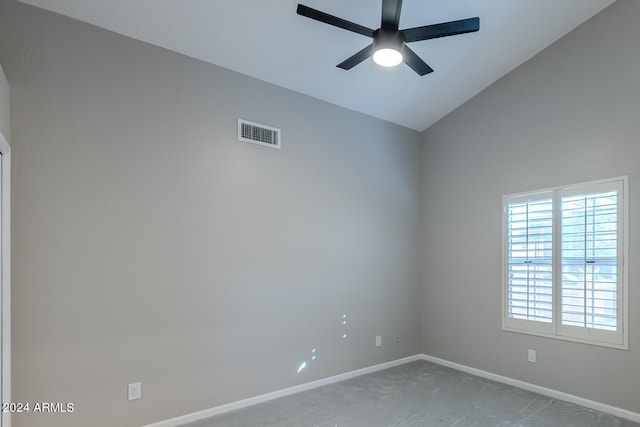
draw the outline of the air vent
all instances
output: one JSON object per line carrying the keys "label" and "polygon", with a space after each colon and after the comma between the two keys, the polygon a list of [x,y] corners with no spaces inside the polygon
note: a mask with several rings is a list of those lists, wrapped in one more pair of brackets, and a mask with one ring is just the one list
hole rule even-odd
{"label": "air vent", "polygon": [[280,148],[281,130],[279,129],[264,125],[247,121],[239,118],[238,123],[238,140],[275,148]]}

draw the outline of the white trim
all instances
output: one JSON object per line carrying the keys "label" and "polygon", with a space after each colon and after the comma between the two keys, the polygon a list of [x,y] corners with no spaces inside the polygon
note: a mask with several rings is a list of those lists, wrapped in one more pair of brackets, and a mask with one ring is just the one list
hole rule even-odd
{"label": "white trim", "polygon": [[434,363],[494,381],[522,389],[567,402],[612,415],[617,417],[636,422],[640,422],[640,413],[630,411],[620,408],[559,391],[503,376],[446,360],[427,355],[420,354],[419,359]]}
{"label": "white trim", "polygon": [[143,427],[173,427],[181,425],[185,423],[198,421],[227,412],[244,408],[290,395],[364,375],[423,359],[421,354],[412,356],[364,368],[322,379],[284,389],[219,406],[151,424],[149,424]]}
{"label": "white trim", "polygon": [[580,188],[586,186],[599,185],[616,181],[628,180],[628,175],[620,175],[607,178],[605,178],[566,185],[562,185],[529,191],[525,191],[503,195],[503,198],[518,198],[523,197],[527,200],[526,196],[530,196],[532,200],[536,200],[538,194],[543,193],[551,193],[549,192],[572,190],[576,188]]}
{"label": "white trim", "polygon": [[623,336],[624,342],[628,350],[629,342],[629,288],[629,239],[629,224],[630,220],[629,211],[630,202],[629,181],[629,175],[625,175],[623,181],[623,225],[624,229],[623,240],[623,253],[621,261],[623,268],[623,288],[624,300],[622,320]]}
{"label": "white trim", "polygon": [[[10,239],[10,218],[11,158],[10,145],[0,131],[1,174],[2,172],[0,192],[1,201],[0,223],[2,239],[2,243],[0,262],[2,266],[2,274],[0,294],[1,306],[1,323],[2,339],[0,343],[2,381],[0,393],[3,402],[11,402],[11,261],[10,252],[11,248]],[[1,413],[0,426],[5,427],[11,427],[11,413]]]}

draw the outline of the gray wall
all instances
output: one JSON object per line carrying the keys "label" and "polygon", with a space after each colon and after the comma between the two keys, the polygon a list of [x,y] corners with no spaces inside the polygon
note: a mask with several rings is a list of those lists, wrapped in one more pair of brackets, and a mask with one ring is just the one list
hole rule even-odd
{"label": "gray wall", "polygon": [[[637,221],[640,199],[640,41],[640,1],[618,0],[609,8],[492,86],[424,133],[423,182],[424,218],[422,312],[422,350],[427,354],[639,412],[638,387],[640,383],[640,290],[638,284],[640,225]],[[630,351],[625,351],[560,341],[501,331],[501,195],[626,174],[630,175],[630,277]],[[534,365],[527,362],[527,348],[537,349],[538,362]]]}
{"label": "gray wall", "polygon": [[10,102],[9,85],[7,80],[3,69],[0,64],[0,132],[4,137],[6,141],[10,141]]}
{"label": "gray wall", "polygon": [[[13,176],[13,401],[75,402],[72,415],[15,415],[14,426],[132,426],[157,421],[410,355],[419,353],[418,249],[420,134],[10,0],[0,3],[0,57],[11,85]],[[237,141],[237,117],[283,128],[281,151]],[[127,402],[126,384],[141,380],[143,399]],[[310,361],[312,348],[317,348],[317,360],[299,375],[295,372],[302,361]],[[375,349],[375,335],[383,335],[383,346]]]}
{"label": "gray wall", "polygon": [[[508,193],[629,173],[631,213],[637,209],[640,144],[640,54],[638,50],[640,2],[621,0],[420,135],[416,133],[9,0],[0,0],[0,58],[11,84],[13,176],[13,401],[75,402],[74,414],[14,416],[14,426],[134,426],[171,417],[421,352],[640,412],[636,391],[640,378],[638,312],[640,294],[634,285],[639,230],[632,215],[630,225],[630,351],[620,351],[505,332],[500,330],[500,196]],[[240,117],[283,128],[283,147],[281,151],[236,142],[236,119]],[[143,399],[126,402],[126,383],[143,382]],[[301,362],[309,359],[315,347],[319,358],[300,374],[294,373]],[[538,349],[538,364],[526,363],[526,348]],[[374,335],[383,335],[383,348],[373,348]]]}

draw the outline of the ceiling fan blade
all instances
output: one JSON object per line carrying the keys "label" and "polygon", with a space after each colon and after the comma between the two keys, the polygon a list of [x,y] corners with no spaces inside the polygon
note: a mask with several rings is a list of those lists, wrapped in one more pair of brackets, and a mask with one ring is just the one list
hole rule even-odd
{"label": "ceiling fan blade", "polygon": [[455,35],[478,31],[479,29],[479,17],[475,17],[462,20],[448,22],[402,30],[401,32],[404,36],[406,43]]}
{"label": "ceiling fan blade", "polygon": [[352,22],[334,16],[317,10],[298,3],[297,12],[300,15],[331,25],[350,31],[364,35],[364,36],[373,37],[374,30],[368,28]]}
{"label": "ceiling fan blade", "polygon": [[403,54],[404,62],[418,74],[421,76],[428,74],[434,71],[431,67],[427,64],[414,52],[406,45],[403,48]]}
{"label": "ceiling fan blade", "polygon": [[394,31],[398,31],[400,18],[402,4],[402,0],[382,0],[382,14],[381,27],[385,29],[389,29]]}
{"label": "ceiling fan blade", "polygon": [[373,43],[352,56],[341,63],[337,65],[337,67],[345,70],[349,70],[373,55],[374,50],[373,47]]}

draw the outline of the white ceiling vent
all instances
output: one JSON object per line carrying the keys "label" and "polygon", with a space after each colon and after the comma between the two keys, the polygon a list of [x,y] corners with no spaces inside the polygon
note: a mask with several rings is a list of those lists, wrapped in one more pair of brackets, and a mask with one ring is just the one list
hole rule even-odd
{"label": "white ceiling vent", "polygon": [[257,144],[274,148],[280,148],[281,138],[281,130],[276,128],[252,122],[242,119],[238,119],[238,140]]}

